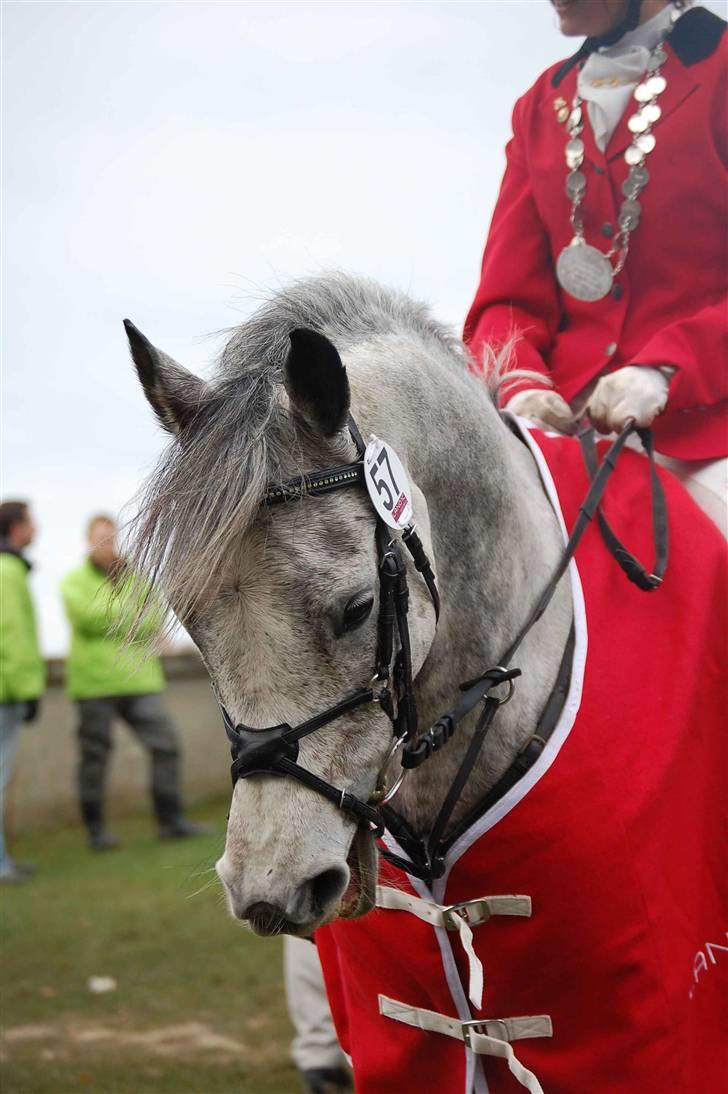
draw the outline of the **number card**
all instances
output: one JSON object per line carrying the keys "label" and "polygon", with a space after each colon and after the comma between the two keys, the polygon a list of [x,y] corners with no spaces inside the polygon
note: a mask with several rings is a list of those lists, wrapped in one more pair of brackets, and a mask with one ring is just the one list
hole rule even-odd
{"label": "number card", "polygon": [[411,488],[404,468],[399,458],[391,447],[376,437],[372,436],[366,448],[364,456],[365,478],[368,493],[377,512],[389,527],[401,530],[411,523],[412,515]]}

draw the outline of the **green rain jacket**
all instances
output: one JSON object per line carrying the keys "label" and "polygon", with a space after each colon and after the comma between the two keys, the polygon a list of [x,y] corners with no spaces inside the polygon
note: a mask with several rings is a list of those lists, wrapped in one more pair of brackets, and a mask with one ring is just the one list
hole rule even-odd
{"label": "green rain jacket", "polygon": [[28,583],[29,564],[16,552],[0,548],[0,703],[5,704],[35,700],[43,693],[45,681],[45,662],[40,653],[35,614]]}
{"label": "green rain jacket", "polygon": [[60,586],[66,613],[72,629],[71,647],[66,666],[66,687],[71,698],[80,699],[155,693],[163,690],[165,683],[160,660],[146,649],[146,642],[159,631],[162,619],[161,612],[146,618],[133,642],[129,645],[128,638],[138,607],[138,594],[130,583],[119,587],[88,559],[82,565],[67,575]]}

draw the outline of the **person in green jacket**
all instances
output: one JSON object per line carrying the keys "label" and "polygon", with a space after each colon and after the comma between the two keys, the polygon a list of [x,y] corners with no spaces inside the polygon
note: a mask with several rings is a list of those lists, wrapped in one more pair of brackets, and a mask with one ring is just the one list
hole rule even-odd
{"label": "person in green jacket", "polygon": [[22,881],[32,872],[32,868],[13,861],[8,852],[4,835],[5,791],[12,773],[22,724],[35,719],[45,683],[45,663],[40,653],[35,614],[28,583],[30,564],[22,554],[34,538],[35,528],[29,506],[23,501],[7,501],[0,504],[0,883],[13,883]]}
{"label": "person in green jacket", "polygon": [[111,518],[102,514],[91,519],[87,528],[90,552],[84,562],[63,579],[61,592],[72,635],[66,670],[66,688],[79,710],[79,791],[81,812],[92,850],[114,849],[119,842],[105,826],[104,788],[112,742],[112,723],[115,717],[123,719],[149,753],[151,768],[151,793],[161,838],[202,835],[207,829],[188,820],[182,812],[179,789],[179,751],[175,727],[165,710],[161,696],[165,682],[160,660],[146,648],[163,622],[162,612],[145,620],[129,641],[139,605],[138,595],[116,551],[116,525]]}

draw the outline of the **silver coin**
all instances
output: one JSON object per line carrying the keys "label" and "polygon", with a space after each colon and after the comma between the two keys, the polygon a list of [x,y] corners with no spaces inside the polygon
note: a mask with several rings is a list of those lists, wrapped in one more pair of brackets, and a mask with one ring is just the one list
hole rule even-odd
{"label": "silver coin", "polygon": [[631,116],[628,120],[628,127],[632,133],[642,133],[649,128],[650,123],[645,113],[649,109],[651,104],[647,104],[642,111]]}
{"label": "silver coin", "polygon": [[630,171],[629,178],[632,182],[640,188],[644,188],[648,183],[650,178],[648,169],[643,165],[632,166]]}
{"label": "silver coin", "polygon": [[636,200],[628,199],[622,203],[619,213],[618,220],[620,228],[626,231],[632,231],[638,226],[641,214],[641,206]]}
{"label": "silver coin", "polygon": [[659,68],[667,59],[667,55],[661,47],[654,51],[650,57],[647,65],[648,71],[652,72]]}
{"label": "silver coin", "polygon": [[660,119],[662,112],[661,107],[655,102],[645,104],[641,112],[641,116],[647,120],[649,124],[654,124]]}
{"label": "silver coin", "polygon": [[650,98],[660,95],[666,89],[667,83],[666,79],[661,75],[653,75],[648,79],[644,85],[649,93]]}
{"label": "silver coin", "polygon": [[653,98],[653,94],[648,90],[647,83],[640,83],[635,88],[634,93],[634,97],[638,102],[643,103],[649,102]]}
{"label": "silver coin", "polygon": [[575,299],[585,302],[594,302],[604,298],[609,293],[613,280],[613,269],[610,262],[602,252],[590,245],[579,241],[564,248],[558,257],[556,264],[556,275],[561,288]]}
{"label": "silver coin", "polygon": [[649,181],[649,173],[647,169],[644,165],[640,165],[632,166],[628,176],[623,183],[621,188],[624,196],[631,199],[637,196],[646,186]]}
{"label": "silver coin", "polygon": [[633,166],[640,165],[644,157],[644,152],[635,144],[630,145],[626,150],[624,158],[629,165]]}
{"label": "silver coin", "polygon": [[641,205],[637,200],[631,199],[627,199],[622,204],[620,208],[620,213],[628,214],[634,217],[639,217],[641,214]]}
{"label": "silver coin", "polygon": [[567,175],[566,184],[567,197],[573,198],[583,194],[586,189],[586,177],[580,170],[573,170]]}
{"label": "silver coin", "polygon": [[571,112],[569,119],[569,126],[572,127],[579,126],[582,120],[582,112],[581,108],[577,106]]}
{"label": "silver coin", "polygon": [[648,154],[653,151],[656,145],[656,141],[655,136],[651,133],[644,133],[636,137],[634,143],[643,154]]}
{"label": "silver coin", "polygon": [[566,164],[569,170],[574,170],[579,168],[583,162],[583,153],[573,153],[567,149],[566,154]]}

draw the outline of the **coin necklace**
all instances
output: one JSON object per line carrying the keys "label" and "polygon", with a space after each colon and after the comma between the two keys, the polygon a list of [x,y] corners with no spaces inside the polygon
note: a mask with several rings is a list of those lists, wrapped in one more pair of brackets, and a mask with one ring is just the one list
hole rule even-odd
{"label": "coin necklace", "polygon": [[642,211],[638,197],[650,180],[644,160],[654,150],[656,142],[652,129],[663,113],[657,101],[668,85],[660,70],[667,57],[663,47],[664,37],[651,53],[647,65],[647,71],[633,93],[638,106],[637,111],[628,119],[628,128],[633,135],[631,143],[623,155],[630,171],[622,186],[623,200],[618,217],[618,231],[611,249],[606,253],[586,242],[580,207],[586,194],[587,180],[581,169],[584,157],[584,142],[579,138],[583,130],[583,102],[578,94],[574,97],[571,110],[565,118],[568,136],[565,152],[567,169],[566,192],[571,202],[570,222],[575,236],[559,255],[556,264],[556,277],[561,287],[571,296],[583,302],[594,302],[602,299],[609,293],[615,278],[623,269],[628,255],[631,232],[637,228]]}

